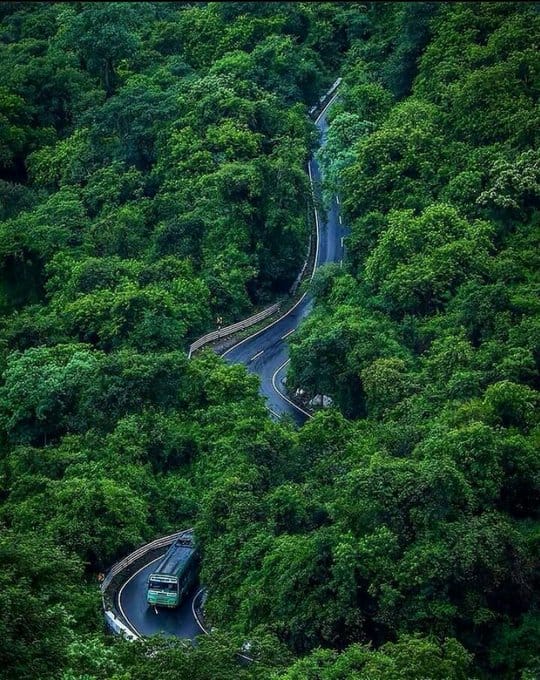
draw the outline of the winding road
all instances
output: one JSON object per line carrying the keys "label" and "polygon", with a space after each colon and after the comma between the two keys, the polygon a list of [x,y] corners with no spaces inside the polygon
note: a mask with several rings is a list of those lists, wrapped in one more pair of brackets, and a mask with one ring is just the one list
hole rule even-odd
{"label": "winding road", "polygon": [[[260,391],[265,396],[269,410],[276,418],[289,414],[300,426],[311,416],[285,395],[283,382],[289,361],[288,337],[294,332],[302,320],[311,310],[314,301],[309,293],[305,293],[294,307],[268,326],[229,348],[222,356],[230,363],[241,363],[246,365],[249,371],[259,375],[261,383]],[[147,605],[145,596],[147,579],[157,559],[130,576],[118,591],[116,604],[125,621],[136,634],[145,636],[161,633],[172,636],[193,639],[203,630],[197,620],[194,603],[199,594],[196,588],[180,608],[173,610],[155,610]],[[317,232],[316,254],[314,270],[323,264],[342,261],[344,256],[343,238],[348,234],[340,214],[339,199],[335,197],[324,219],[315,208]],[[335,100],[336,94],[325,106],[315,122],[321,133],[321,145],[325,142],[327,127],[326,112]],[[315,159],[311,159],[308,168],[312,188],[315,193],[320,190],[320,169]]]}
{"label": "winding road", "polygon": [[154,608],[147,605],[146,598],[146,590],[148,577],[155,567],[157,562],[161,559],[161,555],[137,571],[126,580],[119,591],[117,597],[117,606],[129,626],[135,633],[147,636],[160,633],[171,636],[194,639],[202,630],[195,616],[193,609],[194,600],[198,593],[198,586],[195,586],[192,592],[177,609]]}
{"label": "winding road", "polygon": [[[294,332],[302,320],[311,311],[313,300],[309,293],[305,293],[294,307],[270,325],[236,344],[222,354],[223,358],[230,363],[244,363],[249,371],[258,375],[261,381],[260,390],[266,399],[268,408],[275,417],[289,414],[300,426],[310,417],[308,412],[292,402],[285,393],[284,381],[289,361],[288,337]],[[317,240],[314,270],[324,264],[342,262],[344,255],[343,239],[349,232],[343,224],[340,212],[339,198],[334,197],[324,219],[315,208],[315,217],[317,229]],[[321,133],[321,144],[325,143],[328,124],[326,114],[337,95],[335,95],[326,105],[315,121]],[[316,192],[320,191],[320,169],[316,160],[312,158],[309,162],[308,168],[312,190]]]}

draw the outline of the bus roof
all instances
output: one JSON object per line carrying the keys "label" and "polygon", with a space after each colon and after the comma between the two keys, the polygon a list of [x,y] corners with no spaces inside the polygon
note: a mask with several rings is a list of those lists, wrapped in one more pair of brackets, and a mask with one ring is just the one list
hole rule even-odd
{"label": "bus roof", "polygon": [[153,574],[168,575],[172,575],[177,576],[181,573],[195,551],[192,540],[192,538],[182,537],[177,539],[170,547]]}

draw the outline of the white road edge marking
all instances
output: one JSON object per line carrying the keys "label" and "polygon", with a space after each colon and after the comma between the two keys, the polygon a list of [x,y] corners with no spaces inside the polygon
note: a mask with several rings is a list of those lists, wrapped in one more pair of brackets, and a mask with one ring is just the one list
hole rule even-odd
{"label": "white road edge marking", "polygon": [[[240,341],[224,352],[221,356],[224,357],[229,353],[244,343],[256,337],[284,319],[294,311],[305,299],[308,293],[306,291],[292,308],[286,312],[272,323]],[[316,223],[316,253],[314,267],[310,279],[312,281],[318,263],[320,251],[320,225],[316,208],[314,208]],[[310,166],[308,162],[308,171],[310,180],[310,184],[313,192],[313,184]]]}
{"label": "white road edge marking", "polygon": [[344,245],[344,237],[341,237],[341,246],[343,249]]}
{"label": "white road edge marking", "polygon": [[262,333],[270,328],[287,317],[290,313],[294,311],[297,306],[302,302],[307,295],[306,291],[294,306],[284,314],[273,322],[267,326],[256,332],[244,339],[240,341],[224,352],[221,356],[223,357],[244,343],[254,338],[258,335]]}
{"label": "white road edge marking", "polygon": [[296,328],[294,328],[290,330],[281,337],[282,340],[286,339],[289,336],[294,332],[295,332]]}
{"label": "white road edge marking", "polygon": [[337,98],[338,94],[336,93],[326,105],[319,115],[315,121],[315,125],[317,123],[326,111],[327,109],[331,104]]}
{"label": "white road edge marking", "polygon": [[141,637],[144,635],[137,630],[137,629],[126,615],[124,610],[122,606],[122,600],[121,602],[122,594],[124,589],[131,580],[150,565],[157,561],[163,557],[161,554],[160,556],[151,561],[144,565],[133,574],[125,581],[120,590],[118,594],[118,605],[121,613],[127,623],[138,636]]}
{"label": "white road edge marking", "polygon": [[312,418],[312,415],[299,406],[293,402],[280,390],[278,388],[276,384],[276,378],[278,373],[289,363],[290,363],[290,359],[287,359],[274,373],[272,377],[272,385],[274,389],[284,400],[307,416],[308,418]]}
{"label": "white road edge marking", "polygon": [[191,607],[193,616],[198,625],[203,632],[208,636],[209,632],[203,625],[196,611],[195,606],[195,602],[198,597],[204,590],[204,588],[199,588],[192,600]]}
{"label": "white road edge marking", "polygon": [[250,358],[249,361],[250,362],[254,361],[257,358],[263,354],[265,350],[263,349]]}
{"label": "white road edge marking", "polygon": [[[193,616],[200,629],[202,630],[204,634],[209,635],[210,631],[203,625],[198,615],[195,607],[195,603],[200,594],[206,589],[201,586],[194,596],[192,600],[191,607]],[[255,660],[254,659],[241,653],[236,653],[239,657],[251,662]]]}

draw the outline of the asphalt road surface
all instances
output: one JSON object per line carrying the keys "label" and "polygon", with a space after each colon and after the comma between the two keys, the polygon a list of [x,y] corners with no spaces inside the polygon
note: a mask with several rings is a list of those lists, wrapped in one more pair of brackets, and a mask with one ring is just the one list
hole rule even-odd
{"label": "asphalt road surface", "polygon": [[195,618],[192,608],[193,601],[199,586],[194,587],[192,593],[185,598],[183,603],[176,609],[159,608],[155,609],[146,603],[146,591],[148,577],[162,556],[160,556],[131,576],[123,585],[118,594],[118,606],[120,611],[133,630],[138,634],[148,636],[160,633],[170,636],[193,639],[200,633],[201,629]]}
{"label": "asphalt road surface", "polygon": [[[308,315],[311,310],[313,301],[310,295],[306,293],[292,310],[269,326],[235,345],[222,354],[223,358],[230,363],[244,363],[249,371],[259,375],[261,382],[260,390],[266,399],[268,408],[275,417],[290,415],[300,426],[309,417],[308,413],[290,401],[286,395],[284,381],[289,361],[288,337],[296,330],[302,319]],[[348,236],[348,231],[342,223],[339,201],[335,196],[326,216],[316,212],[316,219],[318,227],[317,252],[315,262],[315,268],[328,263],[342,262],[344,255],[343,237]],[[309,171],[314,191],[318,191],[320,184],[320,170],[316,160],[310,159]],[[321,144],[325,142],[327,127],[326,112],[334,100],[332,98],[315,123],[321,132]]]}
{"label": "asphalt road surface", "polygon": [[[261,331],[235,345],[222,355],[229,363],[244,363],[250,371],[259,375],[261,382],[261,393],[266,397],[269,410],[277,417],[289,414],[300,426],[310,415],[291,402],[284,393],[283,379],[286,373],[288,362],[288,348],[287,339],[311,310],[313,302],[310,294],[305,294],[289,312]],[[190,594],[179,608],[171,610],[161,608],[157,610],[147,605],[146,596],[147,579],[154,567],[154,561],[130,577],[123,585],[118,594],[117,600],[118,608],[134,632],[147,636],[159,633],[184,638],[194,639],[201,631],[193,612],[193,602],[197,589]],[[344,254],[343,239],[348,233],[341,221],[338,198],[334,198],[326,216],[316,213],[318,238],[315,268],[327,263],[342,261]],[[334,100],[332,98],[315,123],[321,132],[321,140],[324,144],[327,128],[326,112]],[[320,171],[317,163],[313,158],[308,165],[314,191],[320,185]]]}

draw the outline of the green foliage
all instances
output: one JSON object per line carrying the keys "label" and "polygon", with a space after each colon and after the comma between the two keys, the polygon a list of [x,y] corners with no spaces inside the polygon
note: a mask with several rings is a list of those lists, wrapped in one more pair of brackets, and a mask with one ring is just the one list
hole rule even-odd
{"label": "green foliage", "polygon": [[[536,341],[535,256],[538,208],[536,158],[530,146],[534,90],[528,55],[534,45],[520,26],[538,21],[529,5],[496,5],[491,13],[462,4],[428,7],[369,6],[366,18],[367,41],[350,49],[345,68],[343,98],[331,120],[326,147],[318,154],[325,170],[326,194],[338,194],[351,227],[349,272],[329,267],[314,279],[315,310],[291,340],[290,389],[302,388],[309,396],[324,393],[352,422],[344,428],[336,411],[316,415],[290,446],[291,456],[307,463],[267,492],[252,469],[230,481],[226,514],[212,498],[199,530],[206,544],[205,576],[213,586],[208,605],[210,614],[219,622],[232,621],[244,633],[264,624],[301,654],[318,646],[342,648],[357,641],[376,643],[376,651],[316,651],[298,663],[283,677],[467,677],[472,653],[479,673],[492,677],[534,676],[538,651],[533,638],[537,580],[538,462],[533,452],[538,443],[538,350]],[[398,667],[393,666],[391,640],[418,633],[437,639],[405,638]],[[239,567],[227,563],[226,555],[236,549],[242,557]],[[443,639],[448,639],[449,665],[441,664]],[[518,640],[519,652],[508,654],[509,639]],[[403,28],[398,41],[391,37],[390,26]],[[519,80],[512,75],[516,63],[523,64]],[[389,91],[400,98],[412,94],[393,106]],[[504,643],[508,660],[497,649]]]}
{"label": "green foliage", "polygon": [[140,38],[136,30],[146,18],[151,18],[151,5],[141,8],[133,3],[124,4],[111,2],[104,5],[83,4],[76,13],[70,9],[60,17],[63,23],[60,39],[60,44],[65,48],[74,51],[83,62],[91,75],[100,77],[107,95],[113,94],[118,76],[117,71],[120,63],[129,58],[141,48]]}
{"label": "green foliage", "polygon": [[[538,674],[538,596],[540,468],[538,457],[538,201],[536,8],[530,3],[113,3],[4,3],[0,8],[0,503],[0,652],[6,677],[84,680],[267,678],[337,680],[495,677],[531,679]],[[216,316],[234,322],[288,290],[304,258],[310,193],[304,165],[317,140],[306,112],[342,68],[343,82],[320,155],[326,198],[338,192],[349,235],[347,267],[325,267],[313,278],[314,311],[291,338],[289,387],[334,400],[300,429],[270,420],[255,377],[240,366],[228,366],[210,351],[188,362],[187,345],[214,325]],[[165,638],[133,643],[103,637],[97,574],[142,543],[185,526],[195,526],[202,553],[202,579],[209,589],[206,615],[217,631],[194,646]],[[240,664],[237,653],[247,641],[257,664]]]}
{"label": "green foliage", "polygon": [[[322,18],[306,5],[296,8],[283,4],[276,16],[274,10],[262,16],[240,14],[231,24],[217,6],[199,7],[109,2],[101,7],[83,3],[76,7],[57,5],[25,11],[17,6],[5,18],[6,38],[0,51],[4,74],[0,82],[0,162],[7,167],[11,180],[40,189],[40,203],[0,224],[3,244],[0,261],[3,271],[2,308],[16,310],[31,302],[43,302],[44,267],[59,252],[69,251],[74,258],[114,256],[145,262],[170,255],[194,262],[194,277],[202,278],[210,293],[200,321],[164,330],[171,337],[178,334],[190,339],[209,328],[217,315],[232,321],[290,287],[301,265],[306,237],[307,187],[304,164],[314,133],[299,99],[311,105],[329,78],[327,67],[311,44],[311,31],[317,31]],[[122,324],[110,310],[103,321],[117,328]],[[189,291],[190,298],[206,297],[200,289]],[[47,41],[37,25],[47,23]],[[280,34],[289,22],[293,33]],[[298,22],[306,28],[297,37]],[[149,341],[144,330],[141,343]]]}
{"label": "green foliage", "polygon": [[432,204],[416,219],[411,211],[391,212],[388,217],[388,226],[380,236],[377,244],[365,262],[365,280],[391,312],[421,314],[429,313],[441,308],[465,279],[483,277],[488,273],[491,229],[488,223],[476,222],[470,225],[460,218],[459,214],[452,206]]}
{"label": "green foliage", "polygon": [[36,677],[52,679],[57,676],[58,664],[65,662],[67,646],[73,637],[72,626],[73,620],[68,608],[76,587],[76,581],[81,578],[81,565],[77,560],[67,555],[53,543],[35,534],[14,533],[5,529],[0,537],[0,601],[1,605],[0,624],[0,650],[3,662],[3,671],[7,670],[8,674],[29,680]]}
{"label": "green foliage", "polygon": [[420,680],[425,678],[445,680],[464,680],[469,677],[468,672],[470,657],[465,650],[456,640],[448,639],[440,644],[433,640],[416,636],[402,636],[396,643],[388,642],[378,650],[374,650],[354,644],[338,655],[327,650],[317,650],[306,658],[297,662],[282,675],[276,676],[285,680],[306,680],[310,679],[331,680],[344,680],[348,679],[361,680]]}

